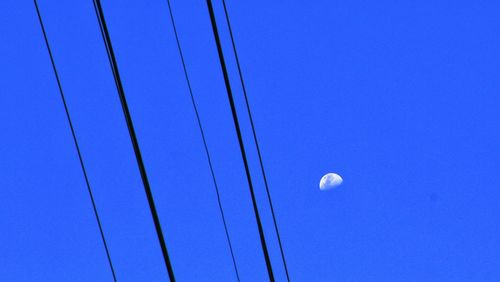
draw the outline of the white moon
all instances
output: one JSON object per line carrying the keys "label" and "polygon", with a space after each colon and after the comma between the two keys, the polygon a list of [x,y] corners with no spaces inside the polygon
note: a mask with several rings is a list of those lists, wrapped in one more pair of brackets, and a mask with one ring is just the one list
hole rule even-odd
{"label": "white moon", "polygon": [[342,184],[343,180],[341,176],[335,173],[328,173],[322,177],[320,181],[319,188],[323,191],[332,189]]}

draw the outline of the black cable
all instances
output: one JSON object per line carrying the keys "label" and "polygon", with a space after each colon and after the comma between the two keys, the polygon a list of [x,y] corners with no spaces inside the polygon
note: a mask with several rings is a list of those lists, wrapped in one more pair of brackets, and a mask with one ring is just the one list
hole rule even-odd
{"label": "black cable", "polygon": [[245,101],[247,110],[249,117],[253,135],[256,146],[257,151],[262,174],[265,186],[274,224],[275,232],[276,232],[281,254],[282,259],[284,264],[285,271],[288,281],[290,281],[287,265],[278,228],[275,214],[272,202],[267,179],[263,163],[262,157],[258,140],[252,116],[249,103],[246,89],[238,56],[231,26],[229,16],[226,5],[225,0],[222,0],[223,5],[232,45],[233,50],[241,83]]}
{"label": "black cable", "polygon": [[216,42],[219,59],[223,74],[227,93],[232,113],[232,115],[239,143],[241,153],[244,164],[246,174],[251,196],[255,215],[258,227],[261,244],[265,259],[268,273],[270,280],[274,282],[274,277],[272,267],[265,240],[264,233],[258,210],[249,168],[242,137],[234,101],[231,88],[220,40],[215,17],[211,0],[207,0],[207,3],[211,21],[214,37]]}
{"label": "black cable", "polygon": [[169,257],[161,226],[159,218],[156,209],[153,196],[148,179],[144,163],[142,157],[132,120],[127,103],[124,91],[119,73],[112,45],[100,2],[99,0],[93,0],[95,11],[97,16],[103,39],[107,52],[121,104],[130,136],[141,177],[147,198],[161,248],[165,264],[167,268],[169,277],[171,281],[175,281],[173,270]]}
{"label": "black cable", "polygon": [[219,208],[222,219],[229,248],[236,276],[238,281],[240,281],[239,275],[233,250],[224,213],[221,202],[219,190],[214,171],[204,132],[204,131],[199,114],[188,74],[187,69],[179,39],[176,27],[171,5],[170,0],[167,0],[168,7],[172,25],[181,61],[189,92],[191,100],[195,113],[198,125],[201,135],[210,170],[215,188]]}
{"label": "black cable", "polygon": [[109,250],[107,244],[98,212],[91,188],[82,156],[73,125],[68,108],[56,66],[53,57],[42,19],[36,0],[34,0],[36,10],[42,31],[48,52],[57,83],[69,125],[74,143],[76,148],[80,164],[83,173],[87,188],[91,201],[94,213],[99,229],[104,248],[106,252],[107,258],[113,278],[115,282],[117,281]]}

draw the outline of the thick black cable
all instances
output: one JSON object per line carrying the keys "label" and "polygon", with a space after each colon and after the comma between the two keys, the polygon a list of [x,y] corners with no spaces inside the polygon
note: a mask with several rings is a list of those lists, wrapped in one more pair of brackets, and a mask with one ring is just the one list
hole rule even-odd
{"label": "thick black cable", "polygon": [[123,88],[111,41],[104,17],[102,8],[99,0],[93,0],[94,6],[104,43],[106,47],[108,58],[110,63],[114,78],[123,111],[134,151],[143,184],[152,216],[156,230],[157,236],[159,241],[163,256],[170,280],[175,282],[175,278],[163,234],[158,214],[157,213],[153,196],[150,186],[142,156],[137,138]]}
{"label": "thick black cable", "polygon": [[274,277],[271,263],[266,243],[263,229],[259,214],[252,182],[245,150],[241,132],[231,88],[228,74],[225,62],[221,44],[219,36],[215,17],[211,0],[207,0],[207,4],[214,36],[216,42],[219,59],[224,78],[227,93],[232,113],[233,120],[237,134],[240,149],[244,165],[248,183],[252,200],[253,208],[258,227],[261,244],[266,263],[268,274],[271,281],[274,281]]}
{"label": "thick black cable", "polygon": [[218,204],[219,208],[225,231],[225,233],[229,248],[235,272],[237,281],[240,281],[240,279],[234,254],[226,221],[221,201],[219,190],[214,171],[211,158],[205,136],[203,127],[201,121],[192,89],[189,77],[178,34],[173,14],[171,5],[170,0],[167,0],[168,7],[171,21],[180,57],[191,100],[194,110],[201,135],[210,170],[212,177],[217,197]]}
{"label": "thick black cable", "polygon": [[227,23],[231,40],[233,50],[241,83],[247,110],[252,130],[254,142],[255,142],[262,174],[264,182],[272,216],[275,230],[277,237],[283,262],[286,275],[289,282],[290,280],[287,265],[279,232],[276,218],[272,202],[267,179],[264,167],[260,148],[254,124],[251,112],[246,89],[241,68],[239,59],[233,34],[227,9],[225,0],[222,0],[223,5]]}
{"label": "thick black cable", "polygon": [[105,237],[100,219],[90,184],[79,145],[73,125],[72,121],[66,101],[56,66],[53,57],[44,26],[40,12],[36,0],[34,0],[36,10],[42,31],[48,52],[57,83],[59,90],[61,99],[63,103],[66,115],[68,121],[72,136],[78,156],[81,168],[83,173],[87,188],[91,201],[94,213],[99,229],[104,248],[107,256],[107,258],[113,278],[115,282],[117,281],[115,272],[108,247]]}

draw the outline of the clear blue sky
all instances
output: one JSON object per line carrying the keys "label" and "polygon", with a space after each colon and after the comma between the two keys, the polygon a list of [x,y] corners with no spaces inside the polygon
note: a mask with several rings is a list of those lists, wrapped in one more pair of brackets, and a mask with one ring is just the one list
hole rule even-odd
{"label": "clear blue sky", "polygon": [[[500,281],[500,82],[500,4],[496,1],[352,1],[227,1],[232,21],[292,281]],[[111,276],[34,7],[32,1],[0,1],[0,263],[0,281],[111,281]],[[176,276],[179,281],[234,281],[234,275],[214,190],[179,58],[165,0],[147,1],[103,1],[103,7]],[[165,281],[166,272],[91,1],[39,1],[39,3],[74,122],[119,281]],[[242,281],[265,281],[267,276],[249,195],[205,1],[172,1],[189,72],[214,163]],[[256,186],[257,194],[277,279],[284,281],[283,269],[251,137],[219,0],[215,5]],[[337,189],[322,193],[317,186],[322,175],[332,171],[342,175],[345,183]]]}

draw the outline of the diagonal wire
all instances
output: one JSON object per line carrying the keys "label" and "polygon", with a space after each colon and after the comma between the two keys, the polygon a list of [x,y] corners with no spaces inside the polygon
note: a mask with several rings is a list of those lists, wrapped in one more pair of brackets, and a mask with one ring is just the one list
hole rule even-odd
{"label": "diagonal wire", "polygon": [[127,103],[123,87],[119,73],[117,64],[108,30],[106,24],[101,4],[99,0],[93,0],[94,7],[99,24],[102,36],[107,52],[108,57],[113,74],[119,97],[133,147],[138,166],[145,191],[158,238],[169,277],[171,281],[175,281],[175,277],[168,253],[161,226],[159,218],[156,209],[152,192],[150,186],[142,156],[135,131],[129,109]]}
{"label": "diagonal wire", "polygon": [[273,220],[274,226],[278,241],[287,279],[289,282],[290,280],[287,265],[279,232],[275,214],[272,202],[267,179],[264,167],[260,148],[254,124],[251,112],[246,89],[241,68],[240,63],[232,30],[230,22],[230,18],[227,9],[225,0],[222,0],[223,5],[232,45],[233,50],[241,83],[247,110],[249,117],[253,135],[254,142],[255,142],[262,174],[265,185],[267,196],[269,202]]}
{"label": "diagonal wire", "polygon": [[53,57],[42,19],[36,0],[34,0],[36,10],[42,31],[53,69],[59,90],[60,94],[64,107],[66,115],[68,121],[72,136],[77,152],[80,164],[85,180],[87,188],[91,201],[93,209],[105,250],[112,275],[115,282],[117,281],[109,250],[107,244],[98,212],[91,188],[82,156],[73,125],[68,108],[56,66]]}
{"label": "diagonal wire", "polygon": [[214,36],[216,43],[220,63],[224,78],[227,93],[232,113],[234,125],[236,130],[242,157],[244,164],[246,174],[252,201],[255,217],[257,222],[261,245],[263,252],[270,281],[274,281],[274,277],[271,263],[266,243],[263,229],[258,210],[249,168],[238,119],[227,70],[218,31],[215,17],[211,0],[206,0],[207,4]]}
{"label": "diagonal wire", "polygon": [[193,93],[188,73],[179,38],[175,23],[171,5],[170,0],[167,0],[168,7],[171,20],[180,57],[191,100],[195,113],[198,125],[201,135],[210,170],[215,188],[216,193],[220,212],[224,227],[226,237],[231,255],[232,260],[237,280],[237,281],[241,281],[239,275],[233,250],[225,217],[221,201],[219,190],[214,171],[204,132],[204,131]]}

